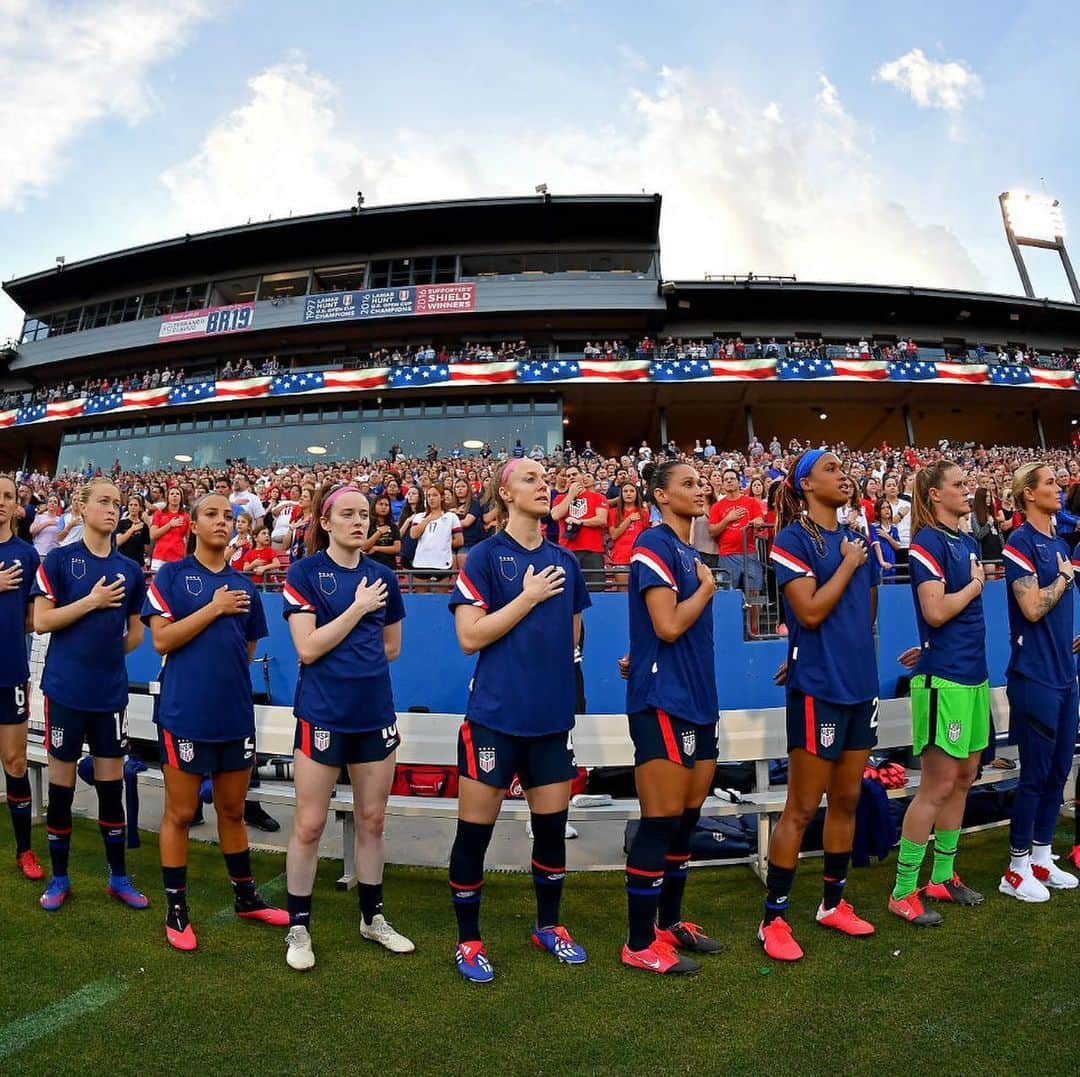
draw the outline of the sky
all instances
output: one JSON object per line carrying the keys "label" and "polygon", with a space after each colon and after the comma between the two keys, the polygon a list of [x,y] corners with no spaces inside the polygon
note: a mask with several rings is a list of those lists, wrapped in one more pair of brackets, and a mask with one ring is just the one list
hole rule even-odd
{"label": "sky", "polygon": [[[726,273],[795,274],[801,279],[910,284],[1018,293],[1021,289],[1004,234],[996,196],[1006,188],[1045,192],[1062,200],[1066,221],[1080,220],[1080,151],[1072,111],[1080,92],[1080,5],[1048,2],[850,3],[834,0],[776,3],[508,0],[498,3],[286,4],[273,0],[0,0],[0,276],[5,280],[112,250],[206,229],[350,206],[361,189],[367,206],[448,198],[530,194],[541,181],[555,194],[657,191],[662,194],[662,271],[671,280]],[[1029,252],[1036,295],[1067,299],[1065,277],[1049,252]],[[18,334],[23,314],[0,296],[0,341]]]}

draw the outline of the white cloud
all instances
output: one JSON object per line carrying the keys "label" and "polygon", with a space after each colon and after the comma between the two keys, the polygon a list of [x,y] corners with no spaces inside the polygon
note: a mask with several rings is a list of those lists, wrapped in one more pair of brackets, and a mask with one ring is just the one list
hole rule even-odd
{"label": "white cloud", "polygon": [[902,56],[881,66],[878,70],[876,77],[908,94],[919,107],[941,109],[952,112],[960,111],[968,99],[981,93],[981,80],[975,72],[961,61],[934,62],[927,58],[922,49],[914,48]]}
{"label": "white cloud", "polygon": [[26,198],[44,191],[70,164],[64,157],[65,150],[90,125],[106,117],[118,117],[132,124],[146,117],[154,105],[147,78],[152,68],[181,49],[194,26],[209,15],[207,0],[106,0],[98,4],[49,2],[37,0],[0,0],[0,210],[21,208]]}
{"label": "white cloud", "polygon": [[251,81],[251,100],[213,128],[197,156],[164,176],[186,230],[244,221],[251,216],[343,207],[362,189],[368,205],[432,199],[529,193],[543,179],[554,193],[658,191],[664,195],[662,249],[666,277],[718,272],[795,273],[802,279],[908,283],[935,286],[980,287],[981,276],[957,237],[942,226],[920,223],[886,194],[887,173],[870,152],[874,133],[847,111],[836,87],[824,75],[803,104],[785,102],[786,123],[761,121],[779,106],[748,97],[740,87],[713,76],[663,67],[652,89],[631,91],[628,108],[600,127],[550,123],[535,131],[523,126],[504,134],[491,127],[461,131],[405,129],[383,138],[353,136],[333,87],[296,61],[271,68]]}
{"label": "white cloud", "polygon": [[782,118],[779,106],[775,101],[770,101],[763,111],[763,118],[772,123],[778,123],[782,122]]}

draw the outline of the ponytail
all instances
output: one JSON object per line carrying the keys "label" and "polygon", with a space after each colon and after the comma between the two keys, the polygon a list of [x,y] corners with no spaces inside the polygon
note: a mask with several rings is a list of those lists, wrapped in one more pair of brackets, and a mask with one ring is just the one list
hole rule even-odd
{"label": "ponytail", "polygon": [[910,532],[913,537],[923,527],[940,529],[941,525],[935,513],[930,495],[930,490],[942,488],[947,472],[958,466],[953,460],[943,459],[921,469],[916,473],[912,497],[912,518]]}

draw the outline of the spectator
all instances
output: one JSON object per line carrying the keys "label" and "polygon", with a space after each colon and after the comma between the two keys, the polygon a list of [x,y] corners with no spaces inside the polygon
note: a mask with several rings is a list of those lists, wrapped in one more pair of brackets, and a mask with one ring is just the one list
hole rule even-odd
{"label": "spectator", "polygon": [[390,569],[395,570],[397,566],[397,556],[401,549],[401,536],[393,517],[392,502],[385,492],[374,497],[372,505],[371,533],[364,544],[364,552],[370,555],[372,559]]}
{"label": "spectator", "polygon": [[226,547],[225,552],[226,559],[232,568],[240,570],[245,556],[254,547],[253,524],[252,518],[245,512],[239,512],[234,519],[234,533]]}
{"label": "spectator", "polygon": [[190,517],[185,509],[182,490],[177,486],[173,486],[168,491],[165,508],[155,511],[152,517],[150,529],[150,538],[153,543],[151,565],[152,571],[157,572],[164,563],[182,560],[186,555],[187,539],[190,532]]}
{"label": "spectator", "polygon": [[877,558],[881,576],[884,579],[895,574],[896,552],[899,548],[899,534],[893,522],[892,505],[886,500],[881,498],[875,508],[875,523],[869,525],[869,539],[873,555]]}
{"label": "spectator", "polygon": [[17,488],[18,493],[15,514],[15,528],[17,536],[27,542],[31,541],[31,533],[30,529],[35,517],[37,509],[31,489],[26,483],[20,483]]}
{"label": "spectator", "polygon": [[647,528],[647,517],[639,488],[635,484],[628,482],[621,487],[619,502],[616,507],[609,510],[609,536],[612,542],[611,557],[612,564],[618,568],[622,567],[623,571],[616,571],[614,581],[619,590],[625,589],[629,576],[628,569],[631,559],[631,553],[639,535]]}
{"label": "spectator", "polygon": [[1004,540],[1002,529],[1004,521],[1004,512],[995,506],[993,494],[988,488],[980,486],[976,489],[973,500],[971,534],[979,544],[980,558],[983,562],[1001,563],[1003,554]]}
{"label": "spectator", "polygon": [[141,495],[134,493],[128,496],[126,514],[117,527],[116,538],[117,549],[142,567],[146,568],[146,555],[149,543],[149,524],[151,518],[147,511],[145,502]]}
{"label": "spectator", "polygon": [[271,545],[271,530],[264,525],[260,525],[255,531],[254,545],[243,554],[237,567],[248,574],[249,579],[256,584],[265,582],[265,575],[281,567],[278,555]]}
{"label": "spectator", "polygon": [[[761,502],[741,492],[739,471],[730,467],[724,469],[722,475],[723,494],[712,507],[709,514],[709,534],[716,541],[718,550],[718,567],[727,573],[733,587],[741,589],[749,596],[758,596],[764,583],[764,567],[757,557],[753,541],[753,528],[764,523],[764,509]],[[756,605],[752,609],[752,632],[756,632],[756,609]]]}
{"label": "spectator", "polygon": [[560,523],[559,544],[573,553],[584,573],[588,590],[595,591],[604,589],[604,531],[607,526],[607,502],[603,495],[589,487],[593,477],[574,464],[566,468],[567,493],[553,501],[551,511],[552,519]]}
{"label": "spectator", "polygon": [[412,559],[416,590],[422,593],[448,590],[447,582],[452,574],[453,562],[453,551],[461,545],[463,540],[462,529],[457,516],[443,510],[443,491],[439,486],[431,485],[426,492],[426,511],[415,514],[409,521],[410,536],[416,541],[416,549]]}
{"label": "spectator", "polygon": [[62,513],[59,496],[53,494],[48,497],[44,509],[38,513],[30,526],[29,531],[34,548],[38,553],[42,561],[51,550],[58,545],[58,534],[62,525]]}
{"label": "spectator", "polygon": [[462,529],[462,544],[456,554],[456,562],[459,569],[463,568],[469,551],[487,536],[484,521],[484,509],[479,499],[475,496],[469,483],[465,477],[455,479],[452,488],[456,504],[455,512],[459,519]]}
{"label": "spectator", "polygon": [[232,493],[229,499],[234,511],[234,515],[240,512],[247,512],[255,525],[261,523],[266,514],[266,510],[257,494],[251,491],[248,477],[239,471],[233,479]]}

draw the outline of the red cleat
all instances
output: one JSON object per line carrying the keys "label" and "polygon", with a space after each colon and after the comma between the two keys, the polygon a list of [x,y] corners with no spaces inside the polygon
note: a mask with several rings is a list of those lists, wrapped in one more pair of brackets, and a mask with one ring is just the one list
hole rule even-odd
{"label": "red cleat", "polygon": [[805,953],[793,937],[789,926],[783,918],[776,918],[766,925],[763,921],[759,926],[758,937],[762,943],[767,956],[777,960],[788,961],[797,961],[803,957]]}
{"label": "red cleat", "polygon": [[692,959],[681,957],[670,945],[657,941],[641,951],[631,951],[625,943],[621,953],[621,962],[628,967],[664,975],[687,975],[699,972],[702,966]]}
{"label": "red cleat", "polygon": [[236,907],[236,915],[240,918],[259,922],[278,927],[289,927],[289,916],[286,910],[269,906],[263,904],[259,907],[249,908]]}
{"label": "red cleat", "polygon": [[194,951],[197,947],[197,938],[190,923],[186,923],[182,931],[165,924],[165,931],[167,942],[175,949],[185,952]]}
{"label": "red cleat", "polygon": [[44,871],[38,859],[32,850],[27,850],[17,856],[16,861],[17,867],[25,878],[34,881],[38,881],[44,878]]}
{"label": "red cleat", "polygon": [[1072,847],[1068,857],[1074,867],[1080,869],[1080,844],[1077,844]]}
{"label": "red cleat", "polygon": [[821,905],[817,910],[816,919],[819,924],[835,929],[850,936],[857,937],[872,935],[875,931],[873,925],[857,916],[851,904],[842,899],[836,907],[827,910]]}

